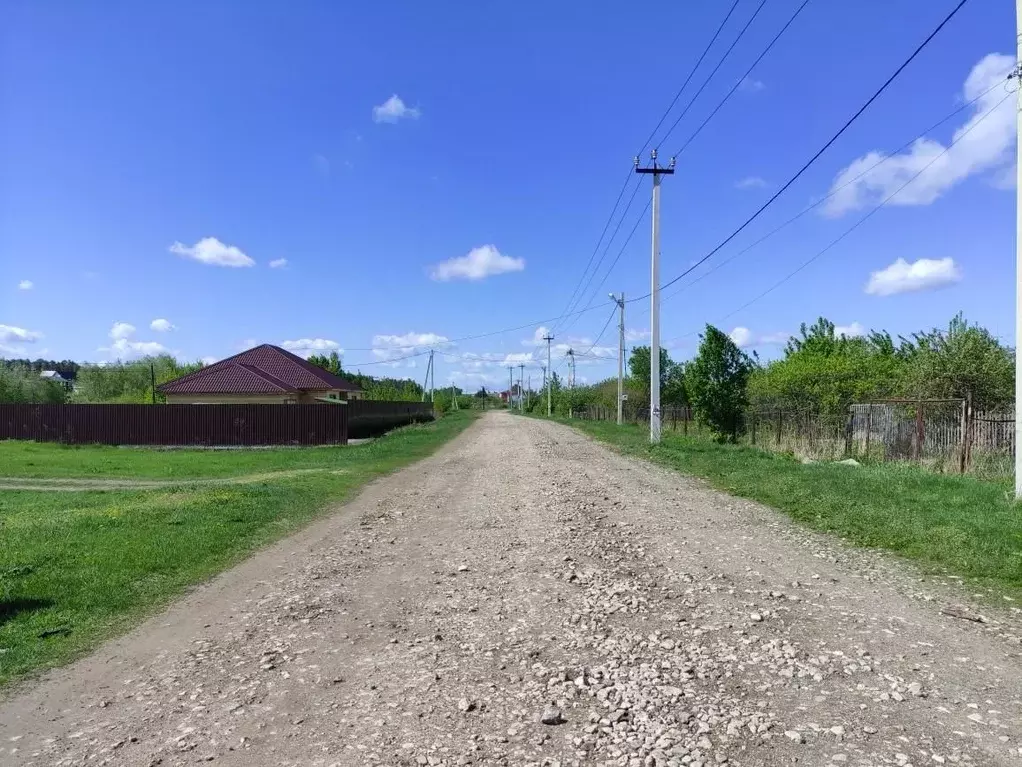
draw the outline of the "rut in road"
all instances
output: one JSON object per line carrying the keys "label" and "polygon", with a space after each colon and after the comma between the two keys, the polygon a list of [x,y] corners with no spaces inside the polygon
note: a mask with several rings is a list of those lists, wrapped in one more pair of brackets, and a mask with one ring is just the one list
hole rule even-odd
{"label": "rut in road", "polygon": [[985,625],[941,614],[945,600],[961,598],[950,587],[913,577],[912,569],[798,529],[768,509],[715,492],[685,477],[614,454],[564,426],[492,412],[431,458],[372,485],[359,499],[312,527],[226,573],[129,635],[0,704],[0,764],[7,765],[361,765],[844,765],[1022,764],[1022,670],[1017,616],[991,613]]}

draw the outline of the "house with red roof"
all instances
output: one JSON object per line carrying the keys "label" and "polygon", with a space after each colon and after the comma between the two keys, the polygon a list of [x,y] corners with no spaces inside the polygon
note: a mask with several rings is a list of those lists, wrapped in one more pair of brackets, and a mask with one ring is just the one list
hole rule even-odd
{"label": "house with red roof", "polygon": [[168,404],[220,404],[224,403],[293,404],[329,403],[361,398],[363,393],[355,384],[331,373],[284,349],[270,344],[263,344],[205,367],[159,386],[158,390],[166,396]]}

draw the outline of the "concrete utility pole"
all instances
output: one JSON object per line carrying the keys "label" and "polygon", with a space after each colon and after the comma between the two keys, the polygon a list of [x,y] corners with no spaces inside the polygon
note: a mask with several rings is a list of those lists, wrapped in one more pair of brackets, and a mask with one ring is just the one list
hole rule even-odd
{"label": "concrete utility pole", "polygon": [[570,389],[573,389],[575,384],[575,354],[573,349],[569,348],[567,351],[567,355],[569,359],[569,380],[568,384]]}
{"label": "concrete utility pole", "polygon": [[528,391],[528,403],[526,404],[531,404],[531,372],[528,378],[527,393]]}
{"label": "concrete utility pole", "polygon": [[427,366],[424,380],[422,396],[422,401],[424,402],[426,398],[426,395],[429,384],[429,380],[432,364],[432,353]]}
{"label": "concrete utility pole", "polygon": [[520,391],[519,404],[519,410],[524,413],[524,393],[523,389],[524,379],[524,364],[520,364],[519,393]]}
{"label": "concrete utility pole", "polygon": [[652,201],[651,317],[650,369],[650,441],[654,444],[659,443],[661,438],[660,377],[660,327],[659,242],[660,188],[662,175],[674,175],[675,159],[671,159],[669,168],[664,168],[658,165],[656,148],[651,153],[651,167],[639,168],[639,157],[634,158],[635,172],[641,174],[651,174],[653,178]]}
{"label": "concrete utility pole", "polygon": [[623,377],[625,342],[625,327],[624,320],[625,298],[624,291],[619,298],[611,292],[610,297],[618,306],[619,310],[619,339],[618,362],[617,410],[616,413],[617,419],[617,424],[622,426],[623,420]]}
{"label": "concrete utility pole", "polygon": [[[1016,348],[1015,363],[1015,492],[1016,498],[1022,498],[1022,357],[1018,351],[1022,342],[1022,188],[1017,182],[1016,190],[1016,327],[1015,344]],[[1017,96],[1016,122],[1017,148],[1022,152],[1022,0],[1016,0],[1017,62],[1015,72]],[[1022,183],[1022,163],[1017,163],[1017,181]]]}
{"label": "concrete utility pole", "polygon": [[513,408],[513,366],[508,366],[509,376],[508,404],[509,410]]}
{"label": "concrete utility pole", "polygon": [[551,342],[555,337],[549,333],[542,338],[547,342],[548,348],[548,358],[547,367],[550,371],[550,377],[546,379],[546,383],[548,404],[547,413],[548,417],[552,416],[551,407],[551,385],[553,374],[553,370],[550,363],[551,355]]}
{"label": "concrete utility pole", "polygon": [[430,373],[430,399],[431,403],[435,401],[435,375],[434,354],[434,350],[430,349],[429,365]]}

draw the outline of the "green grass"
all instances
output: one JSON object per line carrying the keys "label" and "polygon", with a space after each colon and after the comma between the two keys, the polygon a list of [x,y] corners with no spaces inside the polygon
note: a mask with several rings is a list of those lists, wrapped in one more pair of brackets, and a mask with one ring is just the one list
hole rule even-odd
{"label": "green grass", "polygon": [[573,421],[569,424],[623,451],[704,479],[720,490],[769,505],[813,529],[836,534],[859,546],[888,550],[917,561],[929,572],[962,576],[1016,597],[1022,596],[1022,507],[1013,501],[1010,483],[984,481],[967,476],[937,475],[914,466],[893,464],[864,465],[857,468],[830,463],[803,464],[793,457],[744,446],[719,445],[709,440],[666,433],[660,447],[649,446],[647,428],[630,425],[618,427],[614,423]]}
{"label": "green grass", "polygon": [[344,460],[339,453],[361,448],[357,446],[334,446],[258,449],[223,449],[211,450],[138,448],[91,445],[81,446],[34,442],[0,441],[0,477],[49,478],[96,478],[109,477],[143,479],[215,478],[244,475],[252,473],[304,469],[329,468]]}
{"label": "green grass", "polygon": [[368,481],[427,456],[473,422],[470,413],[459,413],[427,425],[408,427],[366,444],[335,449],[275,450],[214,454],[204,451],[159,451],[88,448],[67,449],[0,442],[0,464],[6,468],[6,452],[38,458],[57,456],[51,463],[32,461],[38,476],[69,476],[69,453],[98,474],[160,476],[159,463],[167,459],[181,475],[193,477],[315,466],[338,470],[230,487],[180,486],[154,491],[72,492],[0,491],[0,687],[43,668],[62,664],[130,626],[191,586],[237,562],[255,549],[293,532],[322,513],[326,506],[348,499]]}

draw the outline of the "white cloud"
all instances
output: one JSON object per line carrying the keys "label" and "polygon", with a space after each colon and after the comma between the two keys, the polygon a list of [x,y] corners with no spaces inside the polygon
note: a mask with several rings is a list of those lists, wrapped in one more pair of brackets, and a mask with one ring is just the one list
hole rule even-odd
{"label": "white cloud", "polygon": [[630,329],[626,328],[625,335],[625,341],[637,341],[646,340],[650,338],[651,333],[649,329]]}
{"label": "white cloud", "polygon": [[169,247],[170,252],[199,262],[208,265],[228,267],[250,267],[255,265],[255,261],[237,247],[223,243],[213,236],[200,239],[194,246],[187,246],[179,242],[174,243]]}
{"label": "white cloud", "polygon": [[450,344],[449,339],[445,336],[434,333],[420,333],[410,332],[403,335],[381,334],[375,335],[372,340],[372,346],[400,349],[408,352],[417,348],[446,346]]}
{"label": "white cloud", "polygon": [[203,365],[208,366],[213,364],[218,361],[219,358],[214,356],[204,356],[199,359]]}
{"label": "white cloud", "polygon": [[430,270],[431,279],[438,281],[447,281],[459,279],[472,280],[480,280],[490,276],[511,272],[523,271],[525,267],[524,259],[502,255],[493,244],[474,248],[465,256],[453,258],[435,265]]}
{"label": "white cloud", "polygon": [[504,366],[516,366],[521,364],[530,365],[534,362],[534,356],[532,352],[528,352],[526,353],[512,353],[506,354],[500,364]]}
{"label": "white cloud", "polygon": [[158,342],[134,341],[122,337],[117,339],[108,347],[100,347],[99,352],[105,352],[114,359],[125,359],[144,356],[152,356],[169,353],[168,349]]}
{"label": "white cloud", "polygon": [[153,320],[150,324],[151,329],[158,332],[167,332],[177,329],[169,320],[161,318]]}
{"label": "white cloud", "polygon": [[972,108],[972,117],[954,132],[956,143],[948,149],[939,141],[928,138],[917,139],[906,152],[891,157],[861,178],[853,180],[883,159],[886,155],[879,151],[872,151],[854,161],[838,174],[831,187],[831,195],[823,207],[823,215],[838,217],[850,211],[874,205],[885,200],[929,164],[928,170],[889,201],[893,205],[927,205],[973,174],[1001,169],[1011,163],[1016,139],[1014,100],[1008,99],[986,116],[1005,96],[1004,90],[993,86],[1004,79],[1015,63],[1013,55],[989,54],[974,66],[964,84],[963,97],[966,102],[978,99]]}
{"label": "white cloud", "polygon": [[854,320],[850,325],[844,326],[840,325],[836,325],[834,329],[835,337],[845,336],[847,338],[852,338],[864,336],[866,333],[866,328],[860,323]]}
{"label": "white cloud", "polygon": [[735,183],[735,187],[740,190],[760,189],[765,188],[769,185],[767,181],[758,176],[749,176],[739,180]]}
{"label": "white cloud", "polygon": [[544,326],[538,326],[534,332],[531,338],[523,340],[521,343],[526,346],[545,346],[547,342],[544,337],[551,334],[548,328]]}
{"label": "white cloud", "polygon": [[29,280],[21,280],[18,284],[18,289],[26,291],[34,288],[34,283]]}
{"label": "white cloud", "polygon": [[109,332],[109,337],[115,340],[126,339],[133,335],[136,330],[135,326],[125,322],[115,322]]}
{"label": "white cloud", "polygon": [[789,334],[784,332],[775,332],[758,334],[743,326],[737,326],[731,331],[729,335],[732,341],[740,348],[745,348],[777,345],[786,343],[789,338]]}
{"label": "white cloud", "polygon": [[343,350],[337,342],[329,339],[319,338],[303,338],[294,340],[286,340],[280,343],[281,347],[298,355],[298,356],[307,357],[313,354],[336,351],[339,355]]}
{"label": "white cloud", "polygon": [[260,342],[255,339],[250,338],[242,340],[239,344],[237,348],[241,351],[247,350],[256,346],[258,346]]}
{"label": "white cloud", "polygon": [[419,109],[406,106],[402,99],[396,93],[380,105],[374,106],[372,112],[374,121],[378,123],[395,123],[402,119],[417,119],[421,114]]}
{"label": "white cloud", "polygon": [[748,92],[758,92],[764,90],[766,86],[763,81],[750,77],[743,77],[739,84],[739,89]]}
{"label": "white cloud", "polygon": [[279,258],[270,261],[268,265],[271,268],[277,269],[285,267],[288,265],[288,260],[285,258]]}
{"label": "white cloud", "polygon": [[0,324],[0,353],[11,354],[18,354],[24,352],[24,348],[19,344],[34,343],[43,337],[42,332],[32,331],[11,325]]}
{"label": "white cloud", "polygon": [[739,326],[734,328],[729,335],[731,339],[738,347],[743,348],[751,345],[753,336],[751,331],[748,328]]}
{"label": "white cloud", "polygon": [[939,259],[919,259],[911,264],[901,258],[882,270],[872,272],[865,289],[866,294],[885,296],[903,293],[933,290],[960,282],[962,278],[960,271],[951,257]]}

